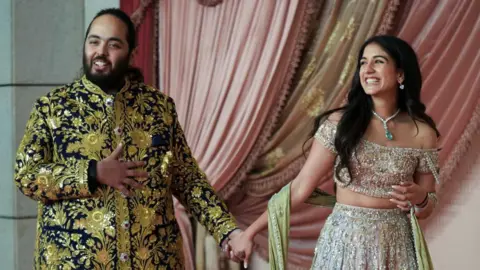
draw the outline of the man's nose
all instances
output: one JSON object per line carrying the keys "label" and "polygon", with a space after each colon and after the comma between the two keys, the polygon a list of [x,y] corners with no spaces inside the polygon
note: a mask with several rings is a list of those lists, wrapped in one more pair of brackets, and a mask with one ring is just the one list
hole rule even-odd
{"label": "man's nose", "polygon": [[97,53],[100,57],[100,55],[105,56],[109,55],[108,54],[108,47],[107,43],[103,43],[99,46],[98,47]]}

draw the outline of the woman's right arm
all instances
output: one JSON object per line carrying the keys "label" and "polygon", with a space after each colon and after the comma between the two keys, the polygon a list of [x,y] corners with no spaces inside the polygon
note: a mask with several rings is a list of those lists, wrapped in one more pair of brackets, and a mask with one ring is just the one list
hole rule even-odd
{"label": "woman's right arm", "polygon": [[[321,183],[320,181],[333,167],[336,155],[331,150],[325,146],[318,140],[315,138],[306,162],[297,177],[292,181],[291,188],[291,211],[303,203]],[[234,250],[239,251],[243,250],[245,253],[245,260],[247,263],[252,251],[252,245],[250,244],[258,233],[267,228],[268,224],[268,211],[266,211],[258,218],[242,233],[241,237],[238,237],[234,240],[230,241],[230,244]]]}
{"label": "woman's right arm", "polygon": [[[297,176],[291,183],[291,200],[290,205],[292,211],[305,202],[307,198],[311,195],[315,188],[322,184],[320,180],[333,169],[334,162],[336,155],[328,149],[317,140],[314,140],[311,150],[306,162]],[[247,228],[245,232],[248,237],[252,239],[260,232],[265,229],[268,225],[267,211],[265,211],[252,225]]]}

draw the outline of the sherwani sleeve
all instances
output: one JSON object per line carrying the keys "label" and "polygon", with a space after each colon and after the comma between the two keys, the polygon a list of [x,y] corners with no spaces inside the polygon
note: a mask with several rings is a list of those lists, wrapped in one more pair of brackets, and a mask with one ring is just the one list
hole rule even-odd
{"label": "sherwani sleeve", "polygon": [[60,128],[56,122],[55,117],[51,115],[51,105],[48,97],[42,97],[36,102],[26,126],[25,132],[16,154],[15,171],[15,184],[23,194],[35,200],[44,202],[87,197],[92,195],[89,189],[88,182],[88,160],[67,159],[62,161],[58,160],[54,161],[55,151],[53,145],[52,128]]}
{"label": "sherwani sleeve", "polygon": [[173,100],[170,99],[169,105],[171,112],[173,127],[173,173],[174,177],[172,183],[173,193],[195,218],[206,228],[219,244],[237,227],[234,218],[228,210],[224,202],[218,197],[213,188],[208,182],[204,173],[199,167],[188,145],[183,131],[179,123]]}

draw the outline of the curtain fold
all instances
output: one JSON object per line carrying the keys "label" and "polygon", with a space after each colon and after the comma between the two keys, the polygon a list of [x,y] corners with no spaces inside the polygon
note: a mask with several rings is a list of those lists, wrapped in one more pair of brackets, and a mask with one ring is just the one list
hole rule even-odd
{"label": "curtain fold", "polygon": [[[159,4],[159,47],[162,88],[176,100],[181,122],[193,151],[215,187],[228,201],[229,206],[242,226],[247,226],[267,208],[267,202],[271,195],[295,177],[304,162],[302,147],[313,127],[313,117],[325,109],[339,105],[343,101],[355,67],[356,54],[363,41],[373,34],[392,32],[411,43],[419,57],[424,81],[422,99],[442,134],[440,155],[442,183],[439,187],[441,199],[452,182],[462,180],[450,178],[459,164],[467,162],[463,157],[480,129],[480,54],[478,48],[480,41],[480,2],[464,0],[456,1],[443,0],[337,1],[332,0],[316,1],[223,1],[214,7],[201,6],[195,1],[162,0]],[[318,234],[329,211],[307,206],[304,210],[292,215],[291,223],[289,269],[305,269],[309,267]],[[308,32],[308,13],[316,15],[312,2],[322,7],[316,22],[315,36],[293,86],[291,81],[307,38],[300,34]],[[256,237],[257,251],[266,258],[266,233]],[[184,236],[188,248],[185,253],[191,257],[192,247],[191,236]],[[445,212],[449,205],[443,205],[430,220]],[[188,221],[181,209],[178,215],[179,223]],[[331,181],[320,188],[332,190]],[[309,149],[311,141],[305,144],[305,151]],[[192,225],[184,223],[186,229]]]}
{"label": "curtain fold", "polygon": [[192,1],[161,1],[160,16],[160,32],[162,67],[162,87],[177,103],[179,117],[187,135],[192,150],[217,190],[222,190],[243,163],[246,155],[250,152],[270,110],[277,101],[276,97],[284,90],[284,78],[290,72],[289,65],[296,52],[296,37],[302,26],[299,22],[308,1],[234,1],[222,3],[215,8],[204,7]]}
{"label": "curtain fold", "polygon": [[[424,83],[422,91],[422,99],[427,107],[427,111],[435,121],[441,134],[440,144],[442,148],[440,155],[442,184],[438,187],[441,201],[445,196],[452,200],[454,196],[460,196],[459,192],[452,193],[449,187],[456,186],[464,179],[453,179],[452,176],[461,163],[469,163],[473,161],[464,158],[473,140],[480,132],[480,52],[479,48],[480,40],[480,1],[468,1],[428,0],[426,1],[412,1],[410,10],[398,29],[398,36],[406,40],[412,44],[418,55],[421,66]],[[439,209],[424,223],[429,231],[432,221],[441,218],[448,213],[449,204],[441,204]]]}
{"label": "curtain fold", "polygon": [[146,83],[150,85],[157,86],[156,78],[157,76],[155,67],[155,63],[157,59],[156,43],[155,8],[155,4],[153,0],[120,0],[120,8],[129,15],[130,15],[137,29],[137,36],[138,44],[134,58],[133,66],[137,67],[142,71]]}
{"label": "curtain fold", "polygon": [[[236,191],[255,160],[247,157],[257,151],[256,145],[267,137],[262,136],[264,130],[273,127],[274,120],[270,121],[270,116],[277,114],[280,110],[282,101],[287,94],[305,44],[309,25],[318,9],[317,0],[253,1],[225,1],[213,7],[202,6],[196,1],[162,0],[159,4],[159,46],[161,89],[175,100],[180,122],[185,131],[188,142],[200,166],[205,172],[214,188],[225,198]],[[197,254],[202,255],[218,248],[210,245],[206,248],[205,241],[197,241]],[[177,208],[178,221],[181,227],[189,225],[180,223],[186,222],[184,209]],[[191,252],[192,238],[184,234],[185,246],[190,246]],[[186,256],[193,256],[188,250],[184,248]]]}
{"label": "curtain fold", "polygon": [[[442,135],[439,143],[442,148],[440,156],[442,185],[438,186],[441,200],[443,195],[455,196],[448,191],[452,181],[462,181],[462,179],[451,179],[452,174],[460,163],[468,163],[464,156],[473,140],[480,133],[480,89],[479,85],[480,79],[480,52],[477,47],[480,42],[480,2],[476,1],[406,1],[397,9],[405,12],[393,20],[400,23],[397,29],[398,36],[410,42],[416,51],[421,65],[424,83],[422,91],[422,101],[427,105],[427,111],[435,120]],[[249,200],[252,204],[252,213],[260,214],[266,207],[263,201],[269,198],[270,188],[274,190],[295,176],[303,162],[298,160],[281,162],[290,152],[276,148],[282,125],[277,132],[277,138],[273,137],[267,146],[264,160],[258,164],[259,169],[251,174],[246,195],[239,196],[243,200]],[[328,214],[325,210],[308,207],[301,213],[309,213],[316,218],[292,219],[291,242],[290,252],[305,255],[306,250],[313,247],[312,241],[318,237],[318,232]],[[424,225],[429,225],[429,221],[436,218],[439,213],[447,213],[448,204],[440,204],[443,208],[436,211]],[[314,100],[319,100],[323,111],[325,103],[337,106],[336,102],[324,102],[326,94],[317,94]],[[266,258],[265,250],[262,245],[266,240],[263,235],[256,240],[260,245],[259,252]],[[246,214],[239,217],[247,226],[256,218]],[[337,103],[345,94],[341,90],[334,94]],[[292,263],[301,268],[302,262],[292,259]],[[295,114],[294,110],[287,110],[288,106],[283,113]],[[300,248],[297,250],[294,242],[297,237],[298,241]],[[311,76],[308,69],[304,71],[303,76]],[[308,219],[317,221],[308,223]],[[302,226],[296,227],[296,221]],[[307,243],[311,245],[305,249]],[[309,223],[315,226],[308,227]],[[296,124],[301,120],[296,119]]]}
{"label": "curtain fold", "polygon": [[[329,107],[338,105],[338,96],[348,89],[351,77],[355,68],[356,55],[359,47],[367,37],[373,35],[383,22],[389,24],[395,8],[391,8],[385,1],[373,3],[369,1],[327,1],[323,11],[324,23],[319,25],[316,38],[312,52],[307,59],[308,63],[301,76],[299,83],[293,90],[286,106],[282,112],[279,123],[272,137],[264,147],[262,155],[256,162],[256,166],[249,174],[246,186],[249,194],[254,195],[271,194],[292,179],[299,170],[304,161],[303,150],[308,150],[311,141],[304,144],[313,130],[313,120],[320,113]],[[385,21],[381,20],[382,16]]]}
{"label": "curtain fold", "polygon": [[[324,1],[319,17],[314,41],[302,65],[301,73],[295,86],[291,91],[289,98],[281,113],[275,129],[269,141],[263,146],[261,155],[248,175],[243,192],[239,191],[228,201],[232,207],[232,211],[243,226],[247,226],[266,209],[267,202],[271,195],[294,178],[305,161],[302,146],[308,152],[311,140],[304,145],[313,130],[313,120],[320,113],[329,107],[338,105],[342,100],[338,98],[347,90],[355,68],[358,50],[362,43],[370,36],[381,31],[387,31],[391,28],[398,5],[398,1]],[[315,244],[326,216],[330,213],[329,209],[314,207],[305,204],[304,209],[292,214],[291,219],[289,254],[288,259],[290,269],[309,269]],[[257,250],[263,258],[267,258],[267,235],[264,231],[255,239]],[[333,181],[328,181],[320,188],[333,192]],[[324,177],[331,178],[331,174]]]}

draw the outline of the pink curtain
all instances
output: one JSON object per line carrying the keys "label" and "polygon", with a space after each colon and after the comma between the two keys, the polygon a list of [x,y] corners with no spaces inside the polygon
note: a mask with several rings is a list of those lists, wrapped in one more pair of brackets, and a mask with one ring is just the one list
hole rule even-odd
{"label": "pink curtain", "polygon": [[[480,108],[479,104],[480,92],[480,53],[479,49],[480,39],[480,6],[480,2],[468,1],[404,1],[398,10],[405,14],[399,14],[395,20],[398,24],[398,35],[411,43],[417,52],[421,65],[424,81],[422,99],[427,106],[427,111],[435,120],[442,135],[440,143],[441,147],[441,171],[442,183],[439,187],[441,201],[460,193],[453,193],[450,187],[463,179],[453,179],[452,176],[459,164],[471,162],[464,157],[475,135],[480,133]],[[329,211],[305,205],[305,209],[297,212],[293,216],[290,237],[289,261],[300,269],[307,269],[318,234]],[[304,162],[294,162],[274,174],[270,179],[264,177],[261,182],[250,187],[247,183],[247,195],[240,196],[238,201],[232,201],[232,205],[247,201],[249,205],[241,204],[242,209],[252,210],[236,217],[247,227],[267,207],[266,203],[271,193],[267,192],[268,181],[282,181],[284,175],[295,174],[296,170]],[[440,203],[441,208],[423,225],[430,225],[428,221],[434,220],[448,213],[448,204]],[[255,241],[260,244],[259,252],[266,259],[266,235],[262,234]],[[344,95],[340,95],[332,105],[340,101]],[[327,184],[322,188],[331,186]]]}
{"label": "pink curtain", "polygon": [[[315,34],[313,43],[306,58],[306,63],[298,84],[291,90],[291,94],[283,110],[277,126],[268,143],[263,146],[262,155],[257,159],[256,168],[249,173],[243,190],[238,192],[229,202],[238,220],[243,226],[247,226],[267,208],[267,202],[271,195],[297,175],[305,160],[302,151],[303,145],[313,130],[313,118],[329,107],[334,106],[339,98],[349,86],[353,73],[358,50],[367,38],[377,33],[385,33],[390,30],[399,4],[395,1],[359,1],[325,1],[319,19],[319,27]],[[303,209],[293,213],[291,220],[289,255],[289,269],[309,269],[312,259],[313,249],[325,219],[330,212],[328,208],[313,207],[305,204]],[[256,249],[264,259],[268,257],[267,231],[263,231],[255,240],[258,245]],[[333,181],[325,181],[321,188],[333,192]],[[311,141],[305,144],[305,151],[309,149]],[[330,174],[324,177],[330,178]]]}
{"label": "pink curtain", "polygon": [[[200,5],[197,1],[160,0],[159,13],[159,30],[160,84],[162,89],[175,100],[180,121],[185,131],[188,142],[200,166],[204,170],[215,189],[224,197],[228,197],[242,183],[236,180],[234,185],[227,186],[232,178],[241,178],[247,171],[254,160],[248,163],[246,159],[248,155],[256,150],[254,146],[259,140],[259,135],[266,127],[272,128],[274,123],[267,123],[268,116],[279,113],[279,97],[286,96],[305,41],[309,20],[313,19],[315,7],[315,0],[255,1],[226,1],[213,7]],[[188,230],[183,209],[178,207],[176,213],[180,226]],[[191,237],[184,235],[186,256],[191,256]]]}
{"label": "pink curtain", "polygon": [[[418,54],[424,80],[424,84],[422,98],[426,104],[428,113],[434,118],[442,135],[440,143],[443,148],[440,155],[442,167],[441,172],[442,183],[439,187],[441,198],[452,199],[453,194],[450,189],[451,186],[457,186],[463,179],[453,179],[452,175],[460,164],[472,162],[464,157],[468,150],[474,136],[480,132],[480,18],[480,1],[449,1],[427,0],[425,1],[412,1],[410,10],[398,31],[398,35],[411,43]],[[442,204],[442,206],[429,221],[441,218],[448,208],[448,204]]]}
{"label": "pink curtain", "polygon": [[[278,110],[272,112],[272,108],[282,108],[285,95],[294,69],[292,65],[303,48],[303,43],[293,43],[298,37],[299,14],[308,9],[303,1],[278,3],[270,1],[208,1],[214,7],[204,7],[197,4],[205,1],[175,1],[161,0],[160,5],[160,41],[161,85],[176,101],[182,123],[193,151],[217,190],[228,197],[236,190],[241,181],[232,186],[230,180],[245,178],[238,173],[248,167],[246,156],[264,145],[257,142],[267,122],[268,114],[278,114]],[[448,187],[462,180],[450,178],[460,163],[469,162],[463,158],[474,135],[480,131],[480,91],[479,84],[480,56],[478,48],[480,41],[480,1],[462,1],[434,0],[418,1],[408,0],[400,2],[398,17],[393,18],[398,25],[397,34],[413,45],[420,59],[424,81],[422,98],[442,133],[441,146],[442,184],[439,188],[442,201]],[[305,210],[293,217],[291,237],[299,240],[292,242],[290,250],[296,254],[292,263],[300,267],[311,259],[312,249],[325,218],[329,212],[306,206]],[[238,219],[246,226],[252,222],[256,214],[266,210],[266,203],[271,194],[253,196],[241,195],[230,201]],[[182,233],[192,233],[183,211],[177,217],[182,227]],[[184,236],[187,241],[187,255],[192,253],[191,236]],[[432,219],[438,218],[449,206],[443,204]],[[283,18],[284,27],[277,28],[279,18]],[[266,243],[265,236],[259,236],[258,242]],[[313,216],[317,221],[312,223],[304,222]],[[341,94],[332,104],[342,99]],[[241,201],[241,207],[235,207]]]}
{"label": "pink curtain", "polygon": [[284,77],[291,76],[289,63],[294,54],[300,50],[295,48],[296,38],[301,26],[299,20],[303,14],[298,10],[305,9],[305,1],[228,1],[214,8],[203,7],[193,1],[161,1],[160,13],[161,67],[162,89],[176,101],[179,116],[193,152],[215,188],[221,190],[243,164],[246,154],[250,152],[273,104],[277,101],[276,96],[286,90]]}
{"label": "pink curtain", "polygon": [[[440,222],[430,222],[448,215],[449,200],[456,196],[461,196],[461,192],[458,188],[459,184],[464,179],[453,179],[451,175],[462,176],[466,173],[458,174],[456,170],[460,164],[473,162],[464,157],[473,141],[480,132],[480,52],[479,48],[480,40],[480,1],[447,1],[405,1],[400,9],[405,14],[399,14],[398,36],[410,42],[418,54],[424,81],[422,100],[426,104],[428,113],[434,118],[442,135],[440,142],[442,149],[440,156],[441,160],[441,172],[442,184],[438,187],[440,191],[440,207],[425,224],[428,235],[432,225],[441,226]],[[300,255],[291,261],[300,269],[304,269],[308,267],[302,259],[311,260],[312,248],[328,211],[320,209],[313,210],[311,206],[305,206],[304,210],[299,212],[303,217],[303,223],[300,216],[296,216],[292,223],[291,239],[295,239],[290,247],[291,254]],[[269,196],[262,197],[247,197],[250,205],[241,208],[252,206],[253,212],[260,213],[265,210]],[[247,215],[237,217],[248,225],[253,221],[253,217]],[[262,235],[256,240],[260,243],[265,243],[267,239]],[[311,219],[314,215],[316,222],[312,223],[304,222]],[[262,254],[266,259],[265,249],[259,249]],[[455,185],[457,190],[451,190]]]}
{"label": "pink curtain", "polygon": [[120,0],[120,8],[131,16],[132,20],[136,26],[137,30],[137,36],[138,44],[133,65],[141,69],[146,83],[153,86],[157,86],[156,78],[157,76],[155,66],[157,62],[156,36],[155,13],[155,1],[151,0]]}

